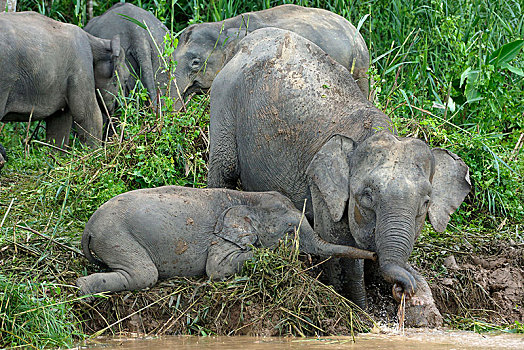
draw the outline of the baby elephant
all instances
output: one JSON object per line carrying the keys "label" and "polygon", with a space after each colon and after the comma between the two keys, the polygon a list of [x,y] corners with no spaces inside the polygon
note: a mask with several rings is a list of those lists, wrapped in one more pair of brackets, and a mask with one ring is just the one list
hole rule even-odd
{"label": "baby elephant", "polygon": [[77,284],[82,295],[108,291],[136,290],[154,285],[158,280],[178,276],[200,276],[206,274],[213,279],[222,279],[239,271],[245,261],[253,256],[252,247],[271,247],[287,234],[294,234],[296,228],[300,227],[300,251],[321,256],[334,256],[367,259],[375,259],[375,253],[352,247],[332,244],[323,240],[317,235],[288,198],[276,192],[242,192],[225,189],[198,189],[173,186],[167,186],[158,188],[136,190],[116,196],[100,207],[92,216],[86,225],[82,238],[82,247],[85,255],[91,262],[108,266],[112,272],[98,273],[77,279]]}

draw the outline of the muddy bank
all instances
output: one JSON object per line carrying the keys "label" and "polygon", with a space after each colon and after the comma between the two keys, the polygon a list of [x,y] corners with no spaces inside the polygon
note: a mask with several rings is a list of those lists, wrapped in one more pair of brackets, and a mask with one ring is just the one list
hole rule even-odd
{"label": "muddy bank", "polygon": [[[517,244],[512,245],[505,242],[490,242],[490,251],[456,254],[448,253],[442,262],[441,268],[437,271],[433,269],[418,269],[426,278],[431,289],[437,306],[445,320],[446,325],[456,325],[465,322],[462,326],[473,330],[473,325],[468,325],[473,319],[498,325],[505,325],[524,322],[524,246]],[[366,287],[369,297],[370,313],[379,323],[393,325],[397,324],[398,304],[392,298],[390,285],[376,278],[368,278]]]}
{"label": "muddy bank", "polygon": [[524,322],[524,246],[501,244],[495,255],[482,256],[480,255],[448,256],[444,262],[447,272],[434,277],[435,282],[431,285],[432,290],[441,312],[462,317],[479,317],[493,323],[500,324],[514,323],[515,321]]}
{"label": "muddy bank", "polygon": [[[351,322],[355,323],[353,332],[370,331],[374,323],[345,299],[318,281],[318,269],[308,264],[307,258],[302,258],[305,267],[300,268],[290,265],[271,275],[272,266],[265,255],[252,265],[260,270],[227,282],[214,283],[201,279],[175,279],[161,283],[150,290],[120,293],[97,299],[93,304],[79,303],[77,308],[87,333],[91,334],[101,331],[105,334],[128,332],[143,334],[168,335],[190,334],[251,335],[273,336],[278,335],[352,335]],[[448,325],[456,325],[461,318],[471,318],[501,325],[506,325],[524,321],[524,294],[523,247],[501,244],[496,255],[474,255],[448,256],[444,271],[437,274],[434,270],[421,271],[427,277],[439,309]],[[391,286],[378,280],[367,280],[367,286],[371,318],[386,327],[398,327],[398,304],[391,296]]]}
{"label": "muddy bank", "polygon": [[291,335],[299,336],[340,334],[349,335],[370,330],[375,325],[371,319],[348,300],[320,282],[311,272],[313,266],[304,264],[299,257],[293,244],[282,244],[275,250],[257,249],[253,260],[246,262],[242,276],[233,277],[223,282],[214,282],[203,279],[178,278],[160,283],[148,290],[110,294],[107,298],[99,298],[92,304],[78,302],[76,309],[87,334],[131,333],[162,335],[192,334],[197,335],[260,335],[264,336]]}

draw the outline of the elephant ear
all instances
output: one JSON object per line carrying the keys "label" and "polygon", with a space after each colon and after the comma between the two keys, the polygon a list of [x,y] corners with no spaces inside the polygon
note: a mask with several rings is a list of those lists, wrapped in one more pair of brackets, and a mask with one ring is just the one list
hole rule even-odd
{"label": "elephant ear", "polygon": [[336,135],[329,139],[324,145],[316,154],[306,170],[308,180],[317,186],[323,199],[327,206],[332,219],[336,222],[340,221],[343,215],[349,195],[349,157],[356,146],[354,140],[342,135]]}
{"label": "elephant ear", "polygon": [[251,208],[244,205],[234,206],[227,209],[220,215],[215,226],[214,234],[229,242],[234,244],[243,250],[249,250],[251,245],[256,245],[259,241],[257,232],[260,225],[255,214]]}
{"label": "elephant ear", "polygon": [[430,222],[437,232],[443,232],[446,228],[452,213],[455,212],[471,189],[471,184],[469,176],[469,168],[457,155],[447,150],[439,148],[432,149],[435,161],[435,170],[432,181],[432,188],[431,203],[428,210]]}
{"label": "elephant ear", "polygon": [[237,28],[232,28],[227,30],[222,34],[223,38],[222,44],[224,47],[224,65],[231,60],[232,57],[239,51],[240,47],[240,43],[244,37],[248,34],[245,30],[240,30]]}

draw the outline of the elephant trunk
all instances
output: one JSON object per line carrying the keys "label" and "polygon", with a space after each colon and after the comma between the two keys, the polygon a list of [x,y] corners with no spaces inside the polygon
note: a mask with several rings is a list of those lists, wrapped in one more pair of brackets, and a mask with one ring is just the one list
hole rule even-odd
{"label": "elephant trunk", "polygon": [[387,282],[394,284],[393,291],[394,296],[397,300],[401,297],[402,293],[406,293],[408,297],[413,295],[416,291],[417,286],[414,278],[405,267],[413,248],[415,233],[415,215],[408,209],[399,211],[383,213],[377,217],[377,224],[375,236],[379,264],[382,275]]}
{"label": "elephant trunk", "polygon": [[321,256],[345,257],[355,259],[365,259],[376,260],[377,255],[373,252],[349,246],[333,244],[326,241],[319,237],[309,225],[303,225],[300,229],[300,241],[299,239],[300,250],[305,253]]}
{"label": "elephant trunk", "polygon": [[175,79],[173,84],[171,85],[171,89],[170,93],[174,100],[175,100],[174,109],[176,111],[184,111],[185,113],[185,83],[177,81],[179,79]]}

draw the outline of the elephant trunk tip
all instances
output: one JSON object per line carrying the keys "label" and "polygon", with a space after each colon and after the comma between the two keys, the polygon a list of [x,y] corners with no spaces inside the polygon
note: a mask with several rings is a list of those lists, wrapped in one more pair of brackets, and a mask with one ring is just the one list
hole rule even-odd
{"label": "elephant trunk tip", "polygon": [[378,257],[378,255],[374,252],[357,248],[353,247],[348,247],[344,253],[339,256],[346,257],[356,259],[364,259],[368,260],[377,261]]}

